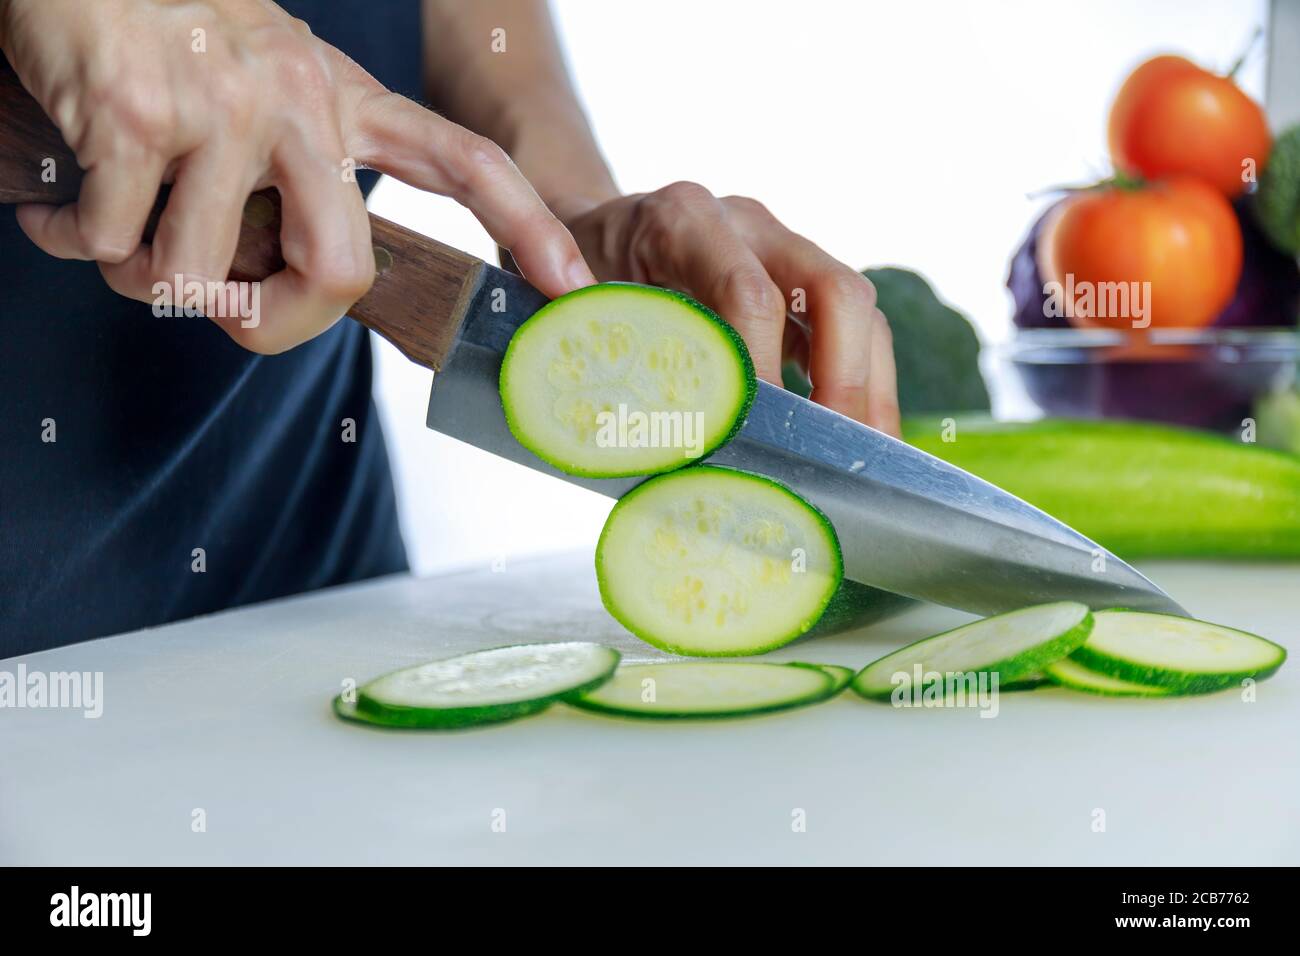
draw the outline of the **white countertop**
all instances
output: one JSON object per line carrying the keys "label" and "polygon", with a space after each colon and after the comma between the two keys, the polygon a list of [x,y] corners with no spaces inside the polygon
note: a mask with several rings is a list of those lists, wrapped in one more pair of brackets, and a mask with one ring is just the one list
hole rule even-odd
{"label": "white countertop", "polygon": [[[630,661],[663,656],[628,635],[600,609],[588,556],[573,556],[445,577],[384,579],[4,661],[0,670],[103,671],[103,715],[92,720],[71,709],[0,709],[0,864],[523,864],[528,863],[1231,864],[1300,862],[1300,663],[1289,663],[1246,704],[1238,691],[1166,701],[1103,699],[1056,689],[1002,695],[996,719],[981,719],[977,710],[906,710],[864,701],[851,694],[809,709],[736,721],[679,724],[612,719],[556,707],[534,719],[459,733],[392,732],[345,724],[328,707],[342,681],[473,648],[552,639],[588,639],[616,644]],[[1255,632],[1298,650],[1295,604],[1300,566],[1150,563],[1142,568],[1195,615]],[[968,618],[928,605],[860,632],[797,643],[770,656],[859,666],[888,650]],[[193,832],[196,809],[205,816],[206,832]],[[1098,809],[1105,813],[1105,832],[1093,831]]]}

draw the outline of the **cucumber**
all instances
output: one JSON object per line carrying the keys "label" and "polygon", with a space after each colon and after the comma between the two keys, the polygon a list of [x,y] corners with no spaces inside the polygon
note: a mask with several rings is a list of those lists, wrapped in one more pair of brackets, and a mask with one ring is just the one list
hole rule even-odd
{"label": "cucumber", "polygon": [[555,702],[591,689],[611,678],[621,657],[613,648],[585,642],[560,642],[509,646],[474,652],[398,670],[377,678],[358,688],[355,705],[337,698],[334,712],[346,718],[393,727],[451,729],[515,719],[539,712]]}
{"label": "cucumber", "polygon": [[1125,681],[1167,688],[1173,694],[1205,693],[1233,686],[1248,678],[1262,679],[1274,673],[1286,659],[1286,649],[1261,637],[1227,627],[1164,614],[1112,609],[1096,613],[1094,627],[1086,642],[1071,654],[1071,659],[1086,668]]}
{"label": "cucumber", "polygon": [[499,385],[506,420],[517,441],[544,461],[571,475],[602,478],[655,474],[679,468],[716,450],[740,430],[758,388],[753,364],[741,336],[709,308],[678,292],[630,283],[607,283],[576,290],[545,305],[517,329],[504,354]]}
{"label": "cucumber", "polygon": [[868,665],[855,677],[852,686],[862,696],[872,699],[889,699],[899,685],[910,686],[918,666],[923,675],[934,672],[942,674],[997,673],[1000,686],[1013,684],[1042,671],[1045,666],[1066,656],[1083,644],[1092,627],[1093,616],[1084,604],[1064,601],[1029,607],[983,619],[908,645]]}
{"label": "cucumber", "polygon": [[1136,696],[1157,697],[1170,695],[1169,688],[1134,682],[1106,675],[1090,669],[1070,657],[1045,666],[1045,671],[1052,683],[1072,689],[1105,696]]}
{"label": "cucumber", "polygon": [[677,654],[697,656],[741,656],[761,653],[786,644],[811,629],[834,595],[843,577],[842,557],[834,529],[823,514],[776,481],[738,470],[702,465],[650,479],[633,489],[612,508],[600,536],[594,561],[603,605],[624,627],[648,643]]}
{"label": "cucumber", "polygon": [[1300,558],[1300,458],[1206,433],[1133,422],[1049,420],[1029,423],[958,422],[953,442],[942,441],[943,427],[938,421],[904,423],[904,437],[913,445],[967,470],[1030,502],[1123,558],[1176,557]]}
{"label": "cucumber", "polygon": [[568,701],[572,706],[591,711],[622,716],[657,719],[707,719],[741,717],[805,706],[825,700],[835,692],[836,679],[817,666],[751,662],[690,661],[623,666],[608,683]]}

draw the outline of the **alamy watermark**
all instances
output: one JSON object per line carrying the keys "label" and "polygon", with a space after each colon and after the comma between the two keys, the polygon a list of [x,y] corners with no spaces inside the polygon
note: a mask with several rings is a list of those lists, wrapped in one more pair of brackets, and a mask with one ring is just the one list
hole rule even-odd
{"label": "alamy watermark", "polygon": [[952,708],[972,707],[980,709],[980,718],[994,718],[999,713],[998,692],[1000,675],[996,672],[978,671],[952,672],[924,671],[921,663],[916,663],[911,671],[897,671],[891,677],[890,683],[894,686],[890,699],[893,707]]}
{"label": "alamy watermark", "polygon": [[242,328],[257,328],[260,324],[260,282],[186,280],[182,274],[175,274],[171,282],[156,281],[151,290],[154,296],[152,310],[155,317],[181,317],[238,318]]}
{"label": "alamy watermark", "polygon": [[82,709],[84,718],[97,720],[103,713],[103,672],[28,671],[26,665],[20,663],[15,672],[0,669],[0,708],[65,709]]}
{"label": "alamy watermark", "polygon": [[1136,330],[1150,326],[1151,282],[1124,281],[1106,282],[1076,281],[1073,273],[1067,273],[1064,283],[1053,280],[1045,283],[1043,289],[1044,294],[1043,313],[1045,317],[1075,319],[1128,319]]}
{"label": "alamy watermark", "polygon": [[704,413],[699,411],[645,411],[632,410],[624,403],[620,403],[616,411],[604,410],[596,414],[596,445],[602,448],[681,448],[685,458],[697,458],[703,454],[704,430]]}

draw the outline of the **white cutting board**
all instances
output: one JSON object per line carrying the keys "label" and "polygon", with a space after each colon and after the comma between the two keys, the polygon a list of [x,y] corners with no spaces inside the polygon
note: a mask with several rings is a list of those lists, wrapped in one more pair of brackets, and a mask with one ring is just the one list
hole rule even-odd
{"label": "white cutting board", "polygon": [[[978,710],[902,710],[845,695],[819,707],[751,719],[713,723],[664,723],[606,718],[557,707],[535,719],[454,734],[388,732],[342,723],[328,709],[341,681],[472,648],[553,638],[613,642],[633,661],[663,656],[625,634],[600,608],[588,557],[568,557],[431,579],[396,577],[9,660],[0,669],[103,671],[105,709],[98,720],[71,710],[0,709],[0,864],[451,863],[1239,864],[1300,862],[1300,661],[1288,664],[1247,703],[1238,692],[1168,701],[1112,701],[1055,689],[1002,695],[997,718],[980,718]],[[1300,566],[1149,563],[1143,569],[1192,612],[1299,648],[1295,609]],[[859,666],[896,646],[968,619],[955,611],[920,607],[862,632],[796,644],[770,656]]]}

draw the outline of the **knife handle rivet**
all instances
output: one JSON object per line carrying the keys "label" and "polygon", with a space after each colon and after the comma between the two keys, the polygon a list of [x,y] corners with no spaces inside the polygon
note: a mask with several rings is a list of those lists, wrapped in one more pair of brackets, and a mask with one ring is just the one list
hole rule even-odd
{"label": "knife handle rivet", "polygon": [[373,246],[373,252],[376,274],[382,274],[388,271],[393,266],[393,258],[391,253],[385,248],[378,246]]}
{"label": "knife handle rivet", "polygon": [[249,197],[244,206],[242,217],[245,224],[253,228],[263,228],[270,225],[274,220],[276,214],[274,204],[265,196],[254,194]]}

